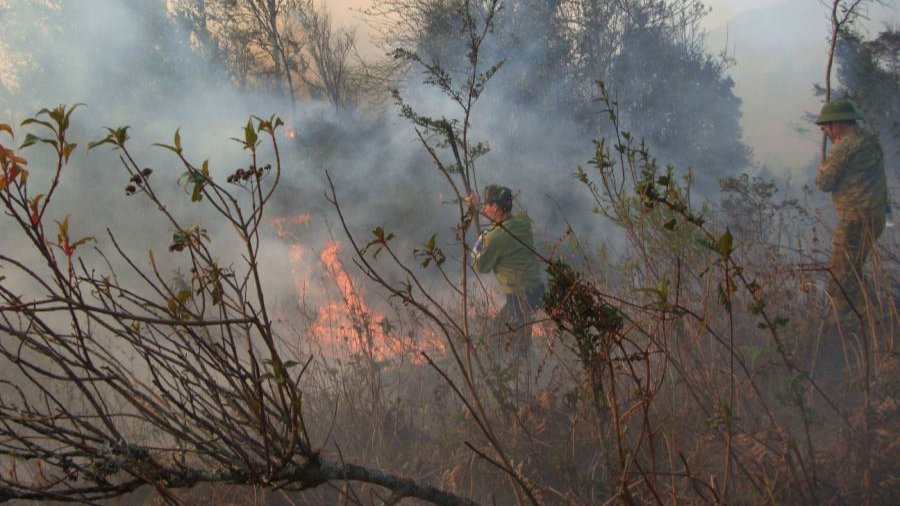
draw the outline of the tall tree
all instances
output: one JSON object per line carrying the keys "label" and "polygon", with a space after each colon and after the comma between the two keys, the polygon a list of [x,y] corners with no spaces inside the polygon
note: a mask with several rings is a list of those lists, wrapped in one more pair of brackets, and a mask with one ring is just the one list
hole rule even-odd
{"label": "tall tree", "polygon": [[838,65],[837,76],[842,86],[837,90],[838,94],[849,96],[857,105],[871,126],[877,129],[880,135],[885,152],[888,169],[892,167],[900,174],[900,102],[900,31],[896,27],[883,30],[875,39],[867,40],[860,34],[850,31],[846,32],[837,45],[836,56]]}
{"label": "tall tree", "polygon": [[[708,11],[700,0],[564,0],[542,1],[525,0],[505,3],[497,16],[495,34],[485,45],[484,59],[506,62],[492,83],[492,100],[499,101],[509,116],[509,138],[524,135],[518,125],[548,124],[548,119],[574,126],[572,130],[584,132],[584,145],[604,129],[606,116],[594,104],[597,90],[594,84],[598,78],[613,86],[622,102],[623,119],[636,135],[648,137],[661,156],[716,176],[737,173],[749,163],[750,153],[742,141],[740,125],[740,100],[734,95],[733,83],[726,75],[728,60],[706,53],[700,22]],[[389,27],[382,26],[382,42],[410,49],[439,63],[455,80],[459,68],[464,68],[467,56],[457,14],[462,4],[477,9],[481,2],[458,0],[377,0],[370,13],[378,19],[393,21]],[[522,141],[533,145],[534,139]]]}
{"label": "tall tree", "polygon": [[289,100],[295,106],[298,80],[309,67],[304,54],[305,38],[297,16],[306,3],[302,0],[176,0],[175,13],[191,26],[193,37],[211,52],[225,55],[231,72],[238,83],[245,86],[254,85],[263,85],[279,96]]}
{"label": "tall tree", "polygon": [[354,85],[351,59],[355,50],[355,31],[347,28],[335,28],[325,4],[315,5],[312,0],[308,0],[298,12],[299,20],[304,32],[308,54],[312,64],[309,73],[301,76],[314,95],[324,96],[338,111],[347,107],[353,102]]}

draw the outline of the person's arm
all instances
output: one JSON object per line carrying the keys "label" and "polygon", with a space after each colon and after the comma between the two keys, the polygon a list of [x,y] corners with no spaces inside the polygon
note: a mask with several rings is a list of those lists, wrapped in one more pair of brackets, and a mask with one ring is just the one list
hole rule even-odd
{"label": "person's arm", "polygon": [[816,184],[819,189],[824,192],[833,192],[836,188],[845,171],[850,160],[850,157],[857,143],[856,138],[846,138],[834,145],[832,150],[824,161],[820,163],[816,178]]}
{"label": "person's arm", "polygon": [[489,231],[484,233],[480,240],[482,243],[480,250],[477,245],[473,252],[473,268],[479,273],[487,273],[492,271],[499,260],[501,247],[499,243],[502,242],[498,233],[503,231],[498,228],[494,228]]}

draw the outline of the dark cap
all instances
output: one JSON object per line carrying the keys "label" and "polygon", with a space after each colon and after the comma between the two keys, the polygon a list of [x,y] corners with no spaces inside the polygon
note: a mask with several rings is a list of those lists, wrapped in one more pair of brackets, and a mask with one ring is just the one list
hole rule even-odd
{"label": "dark cap", "polygon": [[502,207],[507,207],[512,201],[512,193],[510,189],[503,186],[491,184],[485,187],[484,194],[484,204],[490,204],[494,203]]}

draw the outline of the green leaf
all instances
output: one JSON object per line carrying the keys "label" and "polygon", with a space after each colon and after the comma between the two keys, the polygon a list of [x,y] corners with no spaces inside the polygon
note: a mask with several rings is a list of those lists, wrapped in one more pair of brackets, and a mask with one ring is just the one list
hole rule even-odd
{"label": "green leaf", "polygon": [[720,251],[717,244],[703,237],[696,237],[696,243],[701,246],[705,248],[714,252],[719,253]]}
{"label": "green leaf", "polygon": [[26,148],[42,140],[42,139],[28,132],[25,139],[20,147],[22,149]]}
{"label": "green leaf", "polygon": [[65,115],[65,108],[61,105],[59,105],[48,112],[48,114],[60,127],[64,129]]}
{"label": "green leaf", "polygon": [[108,127],[103,127],[107,130],[107,135],[105,138],[89,143],[86,149],[90,150],[104,144],[113,144],[118,148],[123,148],[125,143],[129,139],[128,132],[129,126],[123,126],[115,129]]}
{"label": "green leaf", "polygon": [[202,185],[198,183],[194,185],[194,186],[191,198],[192,203],[193,202],[200,202],[202,199]]}
{"label": "green leaf", "polygon": [[28,118],[21,122],[20,126],[26,126],[32,124],[38,124],[43,126],[55,132],[55,129],[51,123],[33,118]]}
{"label": "green leaf", "polygon": [[177,128],[173,140],[175,145],[169,145],[158,143],[153,144],[153,146],[161,147],[171,151],[179,155],[182,153],[181,140],[180,132],[180,128]]}
{"label": "green leaf", "polygon": [[69,108],[65,115],[65,127],[67,128],[69,124],[69,122],[71,115],[75,110],[76,109],[81,106],[85,106],[86,108],[86,104],[82,103],[76,103]]}
{"label": "green leaf", "polygon": [[668,230],[673,231],[677,224],[677,220],[674,218],[664,224],[663,227]]}
{"label": "green leaf", "polygon": [[58,142],[54,139],[43,138],[35,136],[30,133],[26,135],[26,139],[20,147],[22,149],[30,146],[38,142],[45,143],[51,145],[58,150]]}
{"label": "green leaf", "polygon": [[734,240],[729,228],[718,240],[717,248],[721,255],[726,258],[729,258],[734,250]]}
{"label": "green leaf", "polygon": [[71,154],[75,149],[78,145],[74,143],[66,143],[63,152],[64,158],[66,163],[68,163]]}
{"label": "green leaf", "polygon": [[107,136],[107,137],[96,141],[90,142],[87,147],[88,150],[91,150],[104,144],[115,144],[115,141],[111,137]]}
{"label": "green leaf", "polygon": [[179,153],[179,150],[172,146],[159,143],[154,143],[153,146],[161,147],[171,151],[177,154]]}
{"label": "green leaf", "polygon": [[253,127],[252,120],[248,120],[248,121],[245,127],[245,147],[252,150],[257,146],[258,135],[256,131]]}
{"label": "green leaf", "polygon": [[70,246],[74,248],[76,248],[80,246],[89,242],[96,242],[95,238],[93,237],[85,237],[81,239],[80,239]]}

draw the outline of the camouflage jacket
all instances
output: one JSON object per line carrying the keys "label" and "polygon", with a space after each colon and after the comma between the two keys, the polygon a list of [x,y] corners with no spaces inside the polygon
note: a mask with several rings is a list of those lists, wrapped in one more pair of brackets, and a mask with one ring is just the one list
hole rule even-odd
{"label": "camouflage jacket", "polygon": [[502,292],[508,294],[525,291],[542,284],[538,260],[530,248],[534,249],[531,221],[527,215],[521,214],[510,217],[502,222],[502,226],[496,225],[484,234],[483,245],[477,253],[473,265],[478,273],[494,272]]}
{"label": "camouflage jacket", "polygon": [[887,188],[883,154],[877,135],[863,130],[855,125],[833,146],[825,161],[821,164],[816,177],[816,184],[820,190],[832,193],[834,206],[840,217],[845,218],[856,216],[873,216],[884,215],[887,203]]}

